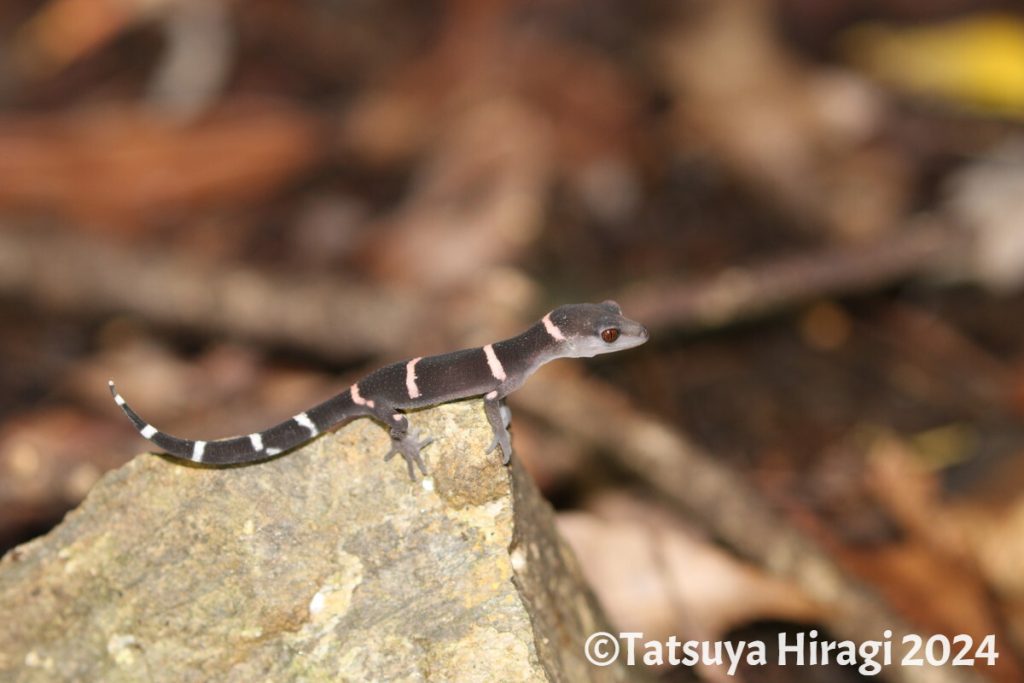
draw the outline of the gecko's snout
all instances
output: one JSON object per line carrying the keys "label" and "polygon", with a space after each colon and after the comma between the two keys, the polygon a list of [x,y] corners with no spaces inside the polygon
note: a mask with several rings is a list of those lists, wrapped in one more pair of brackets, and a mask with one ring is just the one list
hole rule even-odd
{"label": "gecko's snout", "polygon": [[635,321],[624,318],[620,327],[622,334],[615,350],[626,349],[641,345],[647,342],[649,338],[649,332],[645,326]]}
{"label": "gecko's snout", "polygon": [[638,328],[635,335],[637,339],[636,345],[641,345],[647,342],[650,336],[648,331],[646,327],[642,325],[638,325]]}

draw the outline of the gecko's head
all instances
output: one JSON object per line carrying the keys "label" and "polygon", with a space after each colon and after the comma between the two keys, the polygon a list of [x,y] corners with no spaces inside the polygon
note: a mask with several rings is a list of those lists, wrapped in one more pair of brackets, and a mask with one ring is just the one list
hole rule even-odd
{"label": "gecko's head", "polygon": [[628,349],[644,343],[650,338],[647,329],[642,325],[623,316],[618,304],[610,300],[597,304],[586,303],[565,305],[553,310],[545,318],[545,326],[550,334],[557,340],[560,334],[563,338],[560,342],[562,355],[569,357],[588,357]]}

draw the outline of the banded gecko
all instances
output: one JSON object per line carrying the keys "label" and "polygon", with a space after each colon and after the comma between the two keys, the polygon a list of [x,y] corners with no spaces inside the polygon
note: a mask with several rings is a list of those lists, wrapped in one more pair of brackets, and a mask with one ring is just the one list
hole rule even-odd
{"label": "banded gecko", "polygon": [[392,446],[383,459],[390,460],[396,453],[405,459],[411,479],[415,480],[414,465],[426,476],[427,470],[419,452],[433,440],[428,437],[421,440],[417,430],[411,429],[404,411],[482,395],[486,416],[494,434],[486,453],[500,446],[503,464],[509,464],[512,452],[509,430],[510,414],[503,400],[542,365],[557,358],[588,357],[635,347],[649,339],[646,327],[623,316],[617,303],[607,300],[599,304],[582,303],[561,306],[547,313],[541,320],[517,336],[491,344],[428,357],[418,357],[388,365],[373,372],[335,396],[268,429],[243,436],[210,441],[183,439],[160,431],[139,417],[109,381],[109,387],[114,399],[142,435],[174,457],[198,463],[220,465],[247,463],[270,458],[295,448],[341,422],[366,415],[388,428]]}

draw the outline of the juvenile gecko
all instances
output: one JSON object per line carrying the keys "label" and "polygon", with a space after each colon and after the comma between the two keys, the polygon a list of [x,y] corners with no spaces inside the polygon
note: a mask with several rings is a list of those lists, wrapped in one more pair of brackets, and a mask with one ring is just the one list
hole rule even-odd
{"label": "juvenile gecko", "polygon": [[259,461],[291,450],[343,421],[368,416],[388,427],[392,444],[384,460],[399,454],[406,460],[410,477],[415,480],[414,464],[424,475],[428,474],[419,452],[433,440],[428,437],[421,441],[402,411],[436,405],[459,399],[482,396],[486,415],[494,435],[486,453],[500,446],[503,464],[509,464],[512,452],[509,430],[510,413],[503,400],[542,365],[557,358],[588,357],[635,347],[648,340],[647,328],[623,316],[617,303],[607,300],[600,304],[569,304],[554,309],[526,331],[514,337],[488,345],[398,362],[378,369],[335,396],[268,429],[243,436],[210,441],[184,439],[159,431],[140,417],[117,391],[112,380],[109,384],[114,399],[143,436],[173,456],[199,463],[221,465]]}

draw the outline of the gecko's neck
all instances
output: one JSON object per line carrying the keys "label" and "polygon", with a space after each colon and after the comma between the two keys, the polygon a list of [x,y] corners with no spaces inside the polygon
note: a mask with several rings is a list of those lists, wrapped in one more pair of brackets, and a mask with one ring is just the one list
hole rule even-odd
{"label": "gecko's neck", "polygon": [[515,359],[508,364],[514,364],[514,371],[524,379],[533,373],[544,364],[550,361],[564,356],[563,349],[564,342],[557,341],[549,334],[542,323],[539,322],[517,336],[495,343],[494,347],[500,351],[503,358]]}

